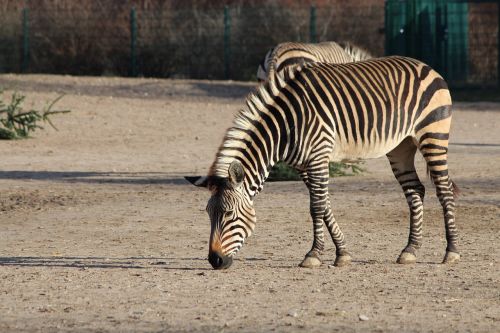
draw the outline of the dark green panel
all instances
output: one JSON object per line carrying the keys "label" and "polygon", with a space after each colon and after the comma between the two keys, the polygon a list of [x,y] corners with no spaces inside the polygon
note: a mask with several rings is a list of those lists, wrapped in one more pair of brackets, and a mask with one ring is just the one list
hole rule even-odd
{"label": "dark green panel", "polygon": [[420,1],[416,2],[415,7],[414,28],[414,50],[413,55],[417,58],[433,67],[436,66],[436,12],[436,1],[430,0],[425,1]]}
{"label": "dark green panel", "polygon": [[453,83],[464,83],[467,77],[468,41],[468,3],[460,0],[386,0],[386,20],[385,24],[386,38],[386,55],[398,54],[416,58],[428,64],[437,70],[448,80]]}
{"label": "dark green panel", "polygon": [[468,56],[468,6],[467,2],[455,3],[448,2],[446,5],[447,23],[448,33],[447,31],[446,48],[446,77],[450,82],[459,83],[465,83],[467,78]]}
{"label": "dark green panel", "polygon": [[386,1],[385,18],[386,48],[386,55],[407,55],[406,46],[406,41],[407,27],[406,22],[407,18],[406,9],[406,1],[396,0],[394,1]]}

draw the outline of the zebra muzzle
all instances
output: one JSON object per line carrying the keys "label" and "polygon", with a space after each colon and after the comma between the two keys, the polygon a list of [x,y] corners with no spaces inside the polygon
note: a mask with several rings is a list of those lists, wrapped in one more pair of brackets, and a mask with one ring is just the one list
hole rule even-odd
{"label": "zebra muzzle", "polygon": [[230,267],[232,263],[232,257],[222,255],[221,253],[217,252],[210,252],[208,258],[208,260],[214,269],[225,269]]}

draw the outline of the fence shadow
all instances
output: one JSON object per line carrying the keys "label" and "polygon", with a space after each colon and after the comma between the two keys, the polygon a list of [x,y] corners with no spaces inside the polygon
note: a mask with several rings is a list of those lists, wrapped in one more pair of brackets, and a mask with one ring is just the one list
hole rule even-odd
{"label": "fence shadow", "polygon": [[254,86],[247,83],[243,83],[231,82],[231,84],[225,83],[206,82],[200,81],[191,83],[194,89],[202,91],[208,96],[223,98],[239,98],[243,99],[251,92],[255,90],[258,84],[256,81]]}
{"label": "fence shadow", "polygon": [[205,258],[162,258],[140,257],[125,257],[121,258],[117,257],[112,258],[100,257],[74,257],[70,256],[52,257],[40,257],[28,256],[26,257],[0,257],[0,267],[4,266],[25,267],[56,267],[80,269],[130,269],[137,270],[150,269],[181,270],[191,270],[195,271],[204,270],[211,270]]}
{"label": "fence shadow", "polygon": [[60,94],[77,94],[89,96],[104,97],[116,97],[146,99],[163,99],[171,101],[173,99],[183,100],[189,98],[214,98],[237,99],[243,98],[255,88],[257,84],[242,82],[219,82],[196,80],[176,80],[142,79],[147,81],[145,82],[137,80],[133,81],[125,79],[119,84],[110,79],[109,84],[87,84],[84,77],[77,84],[64,81],[64,79],[59,82],[42,82],[38,80],[25,80],[0,76],[0,85],[6,89],[27,91],[46,92],[56,92]]}
{"label": "fence shadow", "polygon": [[23,180],[60,181],[60,182],[79,183],[102,184],[124,184],[141,185],[150,184],[173,185],[187,185],[188,183],[183,177],[177,176],[173,176],[170,174],[158,172],[97,172],[75,171],[23,171],[16,170],[12,171],[0,171],[0,179],[16,180],[14,179]]}
{"label": "fence shadow", "polygon": [[500,147],[500,144],[490,143],[473,143],[453,142],[455,143],[450,143],[450,145],[459,146],[479,147],[477,148],[485,147]]}

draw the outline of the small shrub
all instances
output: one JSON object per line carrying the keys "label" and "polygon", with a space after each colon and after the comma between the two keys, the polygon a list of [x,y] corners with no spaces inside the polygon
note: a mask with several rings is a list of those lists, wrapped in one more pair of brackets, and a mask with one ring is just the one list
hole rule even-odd
{"label": "small shrub", "polygon": [[270,181],[285,181],[300,180],[300,176],[298,175],[297,171],[293,169],[293,168],[282,162],[278,162],[272,169],[268,177],[269,182]]}
{"label": "small shrub", "polygon": [[[300,177],[297,172],[293,168],[282,162],[279,162],[274,166],[269,175],[268,181],[287,181],[300,180]],[[358,163],[352,163],[330,162],[329,165],[329,173],[330,177],[350,176],[361,173],[365,171]]]}
{"label": "small shrub", "polygon": [[365,171],[359,164],[363,162],[355,163],[330,162],[329,167],[329,173],[330,177],[350,176],[354,175],[359,174]]}
{"label": "small shrub", "polygon": [[3,99],[3,94],[0,100],[0,139],[16,139],[29,137],[29,134],[37,129],[43,129],[39,122],[47,122],[52,127],[57,130],[57,129],[51,121],[49,117],[55,114],[71,112],[68,110],[52,110],[55,103],[60,100],[63,96],[59,96],[50,103],[41,111],[30,109],[32,110],[27,110],[23,109],[23,104],[26,97],[16,92],[13,93],[9,102],[5,103]]}

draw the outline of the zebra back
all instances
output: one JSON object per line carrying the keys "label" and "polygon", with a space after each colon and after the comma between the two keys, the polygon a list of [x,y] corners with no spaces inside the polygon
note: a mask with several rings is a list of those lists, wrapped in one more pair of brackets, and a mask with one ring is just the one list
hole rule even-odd
{"label": "zebra back", "polygon": [[373,58],[373,56],[366,50],[356,45],[349,42],[340,42],[339,44],[344,50],[347,53],[353,58],[354,62],[362,61],[367,60]]}
{"label": "zebra back", "polygon": [[333,42],[324,42],[317,44],[312,44],[288,42],[279,44],[279,45],[267,52],[257,71],[257,77],[261,82],[273,77],[275,72],[280,73],[287,67],[302,65],[306,63],[317,62],[339,64],[365,60],[373,57],[369,53],[361,48],[349,43],[340,44]]}

